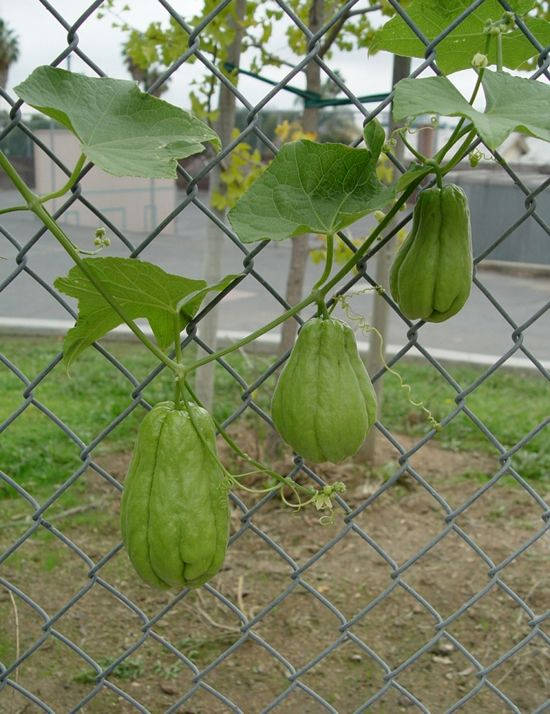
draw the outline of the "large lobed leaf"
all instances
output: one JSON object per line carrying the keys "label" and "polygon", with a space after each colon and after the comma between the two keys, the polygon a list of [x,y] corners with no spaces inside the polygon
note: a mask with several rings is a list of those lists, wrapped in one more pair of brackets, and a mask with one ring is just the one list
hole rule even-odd
{"label": "large lobed leaf", "polygon": [[204,123],[186,111],[141,91],[133,81],[104,78],[93,78],[48,66],[36,68],[29,77],[14,89],[18,96],[30,105],[59,122],[75,134],[81,144],[81,150],[88,158],[107,172],[119,176],[127,176],[176,178],[177,160],[204,150],[204,142],[211,142],[216,148],[221,147],[217,134]]}
{"label": "large lobed leaf", "polygon": [[[159,347],[166,349],[174,343],[176,325],[179,333],[197,311],[207,292],[223,290],[236,276],[230,274],[217,284],[209,287],[204,280],[197,280],[170,274],[153,264],[135,259],[113,257],[85,258],[85,264],[130,319],[147,318]],[[103,297],[78,266],[74,266],[65,277],[58,277],[54,284],[57,289],[70,296],[78,299],[78,316],[75,326],[68,331],[64,341],[64,361],[68,368],[87,346],[124,322]]]}
{"label": "large lobed leaf", "polygon": [[[436,46],[436,57],[439,68],[446,74],[470,67],[474,54],[485,52],[486,35],[484,30],[487,20],[498,21],[503,15],[504,9],[498,0],[485,0]],[[461,14],[472,5],[471,0],[415,0],[404,8],[411,19],[430,41],[438,36]],[[370,46],[371,51],[387,50],[399,55],[424,58],[426,53],[426,46],[400,16],[395,16],[376,33]],[[503,60],[506,67],[516,69],[539,52],[519,28],[503,35]],[[540,18],[523,17],[525,24],[543,46],[550,44],[550,23]],[[532,0],[508,0],[513,11],[522,15],[534,7]],[[492,39],[488,54],[490,65],[497,62],[497,43]]]}
{"label": "large lobed leaf", "polygon": [[263,173],[240,199],[229,213],[229,220],[241,240],[246,243],[267,239],[280,240],[306,233],[330,234],[342,229],[369,213],[386,205],[393,198],[394,190],[383,185],[376,176],[376,162],[382,145],[375,138],[373,150],[352,148],[342,144],[320,143],[304,140],[286,144]]}
{"label": "large lobed leaf", "polygon": [[396,85],[393,107],[394,119],[398,121],[424,114],[435,113],[447,116],[464,116],[471,120],[483,141],[491,149],[496,149],[512,132],[516,131],[550,141],[550,87],[544,82],[525,79],[512,76],[504,72],[494,72],[485,70],[482,81],[486,102],[485,112],[479,112],[472,107],[446,77],[434,77],[414,80],[410,79],[403,80]]}

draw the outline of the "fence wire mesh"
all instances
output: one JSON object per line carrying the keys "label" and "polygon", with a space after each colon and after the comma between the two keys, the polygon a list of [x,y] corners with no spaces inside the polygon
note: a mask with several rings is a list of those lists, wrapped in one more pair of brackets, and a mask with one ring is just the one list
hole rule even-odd
{"label": "fence wire mesh", "polygon": [[[304,516],[282,514],[273,494],[251,502],[233,493],[233,524],[227,570],[197,593],[186,589],[176,595],[154,597],[134,583],[113,529],[110,546],[89,520],[85,536],[51,517],[64,498],[83,484],[119,495],[123,482],[94,454],[126,418],[151,407],[146,391],[164,370],[158,365],[143,379],[136,378],[106,343],[93,346],[126,383],[128,405],[121,413],[106,415],[94,438],[85,441],[37,395],[61,361],[61,353],[28,375],[8,355],[0,354],[3,366],[21,385],[21,403],[0,425],[4,441],[27,409],[38,409],[73,446],[81,464],[41,502],[10,475],[10,463],[4,463],[0,478],[8,495],[28,504],[27,518],[19,536],[10,541],[0,557],[4,639],[0,640],[0,711],[161,711],[172,712],[331,711],[488,711],[548,711],[549,611],[532,591],[547,592],[549,508],[540,484],[524,478],[515,458],[533,439],[547,439],[550,416],[533,426],[516,444],[505,444],[477,414],[469,399],[516,355],[528,360],[543,390],[548,388],[549,373],[543,357],[528,347],[528,328],[548,314],[549,302],[519,323],[477,270],[474,283],[509,339],[509,348],[470,384],[463,383],[422,343],[424,324],[402,320],[407,342],[372,379],[376,382],[409,354],[416,353],[453,394],[454,404],[440,421],[443,427],[460,418],[475,425],[491,445],[497,466],[488,481],[474,481],[459,500],[433,475],[442,464],[416,466],[415,458],[438,436],[433,429],[412,440],[391,432],[381,418],[376,425],[378,436],[398,462],[387,478],[357,498],[337,497],[337,527],[326,531]],[[194,28],[182,19],[175,4],[158,0],[158,20],[173,18],[188,36],[188,47],[150,89],[156,89],[175,75],[191,56],[234,93],[239,107],[247,109],[246,128],[221,152],[192,174],[180,166],[186,197],[138,243],[87,198],[82,179],[54,214],[59,218],[81,203],[110,230],[128,256],[138,257],[155,242],[169,223],[193,208],[215,223],[242,254],[242,275],[206,305],[189,326],[183,348],[213,349],[199,337],[200,322],[245,281],[254,281],[284,308],[285,299],[264,276],[266,242],[249,250],[208,205],[198,184],[242,142],[254,136],[273,154],[278,150],[262,129],[262,113],[309,63],[316,63],[367,121],[390,105],[391,94],[370,113],[319,53],[324,37],[358,6],[357,0],[347,2],[314,33],[284,0],[276,2],[288,22],[294,23],[307,39],[307,53],[259,102],[251,103],[220,71],[201,45],[201,33],[232,0],[221,2]],[[498,520],[472,532],[471,512],[507,478],[512,479],[517,497],[527,508],[529,524],[505,552],[491,547],[501,532]],[[34,281],[74,319],[75,311],[41,274],[39,250],[47,231],[35,225],[26,234],[0,227],[12,269],[0,286],[0,293],[24,278]],[[250,417],[270,440],[271,420],[256,397],[289,354],[283,355],[250,384],[228,360],[217,361],[240,391],[240,402],[225,422],[226,428]],[[525,210],[474,259],[477,267],[504,241],[518,240],[518,227],[534,220],[549,239],[550,229],[536,203],[550,185],[548,178],[533,188],[496,152],[495,159],[524,198]],[[80,58],[94,75],[110,74],[89,48],[81,48],[78,33],[103,3],[97,0],[73,23],[60,15],[52,2],[37,0],[28,17],[39,8],[66,32],[66,48],[50,61],[55,67],[72,55]],[[410,76],[437,69],[438,44],[486,0],[476,0],[440,35],[430,43],[396,0],[388,1],[426,46],[426,57]],[[46,532],[75,567],[44,570],[42,579],[30,587],[25,577],[25,560],[44,557],[38,536]],[[26,125],[20,101],[1,90],[11,116],[0,140],[18,128],[69,177],[71,169]],[[498,653],[479,647],[487,623],[473,615],[482,602],[496,613],[496,626],[504,632],[521,623]],[[357,285],[376,286],[369,260],[411,220],[408,214],[371,251],[361,268],[338,291],[345,296]],[[404,480],[411,484],[419,508],[402,521],[387,496],[403,488]],[[539,682],[536,696],[523,705],[521,684],[510,691],[507,676],[516,669],[524,682],[530,666]],[[297,455],[287,475],[320,485],[331,472],[315,471]],[[540,54],[534,78],[550,79],[548,52],[521,21],[518,26]],[[263,571],[264,586],[255,608],[246,604],[255,594],[242,564]],[[528,586],[513,576],[513,567],[530,556],[536,584]],[[458,605],[443,600],[437,581],[450,581],[459,598]],[[47,668],[53,648],[61,648],[66,666],[55,672]],[[52,700],[53,680],[74,693],[72,700]],[[209,650],[196,634],[203,626],[217,628]],[[359,576],[333,581],[337,560]],[[161,687],[139,688],[143,666]],[[370,517],[381,508],[388,530],[372,528]],[[307,551],[296,548],[306,536],[296,526],[296,517],[308,522]],[[5,647],[7,632],[17,632],[17,647]],[[187,637],[173,636],[180,621],[188,628]],[[414,519],[426,520],[425,530],[413,530]],[[23,553],[23,566],[14,566],[14,556]],[[455,676],[462,677],[458,690],[450,685]],[[94,631],[107,645],[98,649]],[[386,293],[383,297],[395,312],[397,307]],[[33,668],[42,676],[25,679]],[[376,570],[377,588],[368,586]],[[91,673],[74,677],[74,668]]]}

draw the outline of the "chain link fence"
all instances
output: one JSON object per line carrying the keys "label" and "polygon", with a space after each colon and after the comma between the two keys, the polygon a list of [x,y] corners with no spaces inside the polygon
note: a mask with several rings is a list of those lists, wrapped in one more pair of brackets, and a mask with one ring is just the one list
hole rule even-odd
{"label": "chain link fence", "polygon": [[[550,416],[533,425],[516,444],[505,444],[478,415],[470,402],[514,356],[526,359],[540,390],[548,390],[547,356],[529,349],[528,328],[548,316],[548,302],[519,324],[488,286],[479,270],[473,282],[510,344],[506,352],[468,384],[462,381],[423,345],[423,323],[402,322],[406,343],[372,379],[379,380],[409,355],[416,354],[452,396],[441,426],[462,420],[477,427],[492,448],[492,459],[479,464],[492,474],[482,482],[473,478],[458,492],[446,464],[458,456],[434,447],[434,429],[414,438],[394,434],[381,418],[375,426],[383,452],[393,454],[396,466],[371,488],[337,498],[335,525],[324,530],[311,514],[289,515],[272,494],[251,501],[232,494],[233,522],[227,568],[200,591],[157,596],[135,582],[118,538],[117,508],[124,469],[96,458],[97,450],[124,421],[150,407],[147,390],[164,371],[159,365],[139,380],[105,342],[93,347],[126,384],[127,406],[121,413],[106,415],[93,439],[85,441],[40,399],[39,391],[61,361],[61,353],[27,375],[12,358],[0,353],[3,368],[20,383],[21,403],[0,425],[4,443],[27,409],[36,409],[71,443],[82,464],[40,502],[10,475],[10,463],[1,463],[0,479],[9,497],[27,505],[27,519],[14,538],[9,526],[1,532],[0,580],[3,623],[0,644],[0,711],[332,712],[395,711],[543,712],[549,710],[548,551],[548,481],[526,479],[517,465],[517,455],[536,439],[549,439]],[[81,183],[54,213],[60,219],[77,204],[86,206],[109,230],[129,256],[138,257],[157,240],[166,226],[193,208],[217,225],[242,254],[242,276],[208,304],[188,327],[183,347],[213,351],[197,335],[201,320],[245,281],[254,281],[284,308],[285,300],[264,276],[267,243],[250,249],[209,209],[198,184],[245,139],[254,134],[270,152],[277,149],[263,131],[261,111],[311,62],[316,62],[367,121],[390,105],[391,94],[370,113],[318,53],[324,37],[359,3],[349,0],[314,34],[284,0],[276,3],[307,39],[307,54],[254,105],[218,69],[212,58],[201,49],[201,32],[232,0],[224,0],[194,28],[179,17],[177,4],[157,0],[158,21],[172,17],[189,36],[188,49],[155,83],[167,82],[191,56],[235,94],[238,106],[247,109],[247,127],[219,154],[192,173],[180,167],[186,198],[137,243],[96,207]],[[35,225],[26,233],[0,228],[11,271],[0,285],[0,293],[22,279],[34,281],[74,319],[75,311],[41,274],[39,252],[47,231]],[[272,377],[289,354],[276,359],[250,384],[229,360],[217,361],[239,392],[239,401],[224,426],[248,423],[269,441],[272,437],[271,422],[257,395],[272,390]],[[525,210],[474,259],[477,267],[505,241],[518,240],[521,226],[534,220],[549,239],[550,227],[537,209],[537,199],[550,187],[550,178],[532,188],[496,153],[498,163],[524,197]],[[89,520],[78,532],[51,516],[70,492],[84,499],[82,487],[109,492],[108,537]],[[59,14],[54,3],[38,0],[33,4],[66,31],[67,47],[50,62],[55,66],[75,54],[99,77],[110,72],[79,44],[78,33],[103,3],[94,1],[73,24]],[[437,69],[437,45],[485,1],[475,0],[436,40],[428,41],[397,1],[389,2],[426,46],[426,57],[410,76]],[[11,117],[0,138],[19,128],[68,176],[71,170],[25,125],[18,100],[1,90]],[[372,250],[363,265],[338,291],[345,296],[355,287],[377,285],[370,271],[371,258],[411,220],[408,214]],[[40,533],[64,553],[60,568],[44,568],[39,582],[28,583],[30,561],[43,559]],[[288,475],[318,485],[331,480],[331,471],[312,469],[296,455]],[[548,52],[520,21],[519,26],[540,54],[534,78],[550,79]],[[504,522],[518,524],[512,539],[502,540]],[[494,511],[475,511],[489,498]],[[504,481],[513,499],[501,502]],[[513,518],[519,502],[525,523]],[[513,421],[516,405],[510,404],[508,418]],[[18,567],[13,557],[27,553]]]}

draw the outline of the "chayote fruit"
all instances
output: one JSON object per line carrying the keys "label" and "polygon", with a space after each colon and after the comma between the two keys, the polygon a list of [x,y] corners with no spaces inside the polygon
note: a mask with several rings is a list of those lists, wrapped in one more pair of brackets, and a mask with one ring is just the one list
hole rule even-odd
{"label": "chayote fruit", "polygon": [[229,524],[228,493],[222,468],[217,458],[214,425],[208,412],[194,404],[189,405],[193,420],[185,407],[177,411],[173,402],[163,402],[156,405],[145,417],[140,426],[132,459],[124,486],[121,509],[122,537],[131,561],[143,581],[160,588],[198,587],[214,575],[222,565],[226,551]]}
{"label": "chayote fruit", "polygon": [[423,190],[420,194],[414,209],[412,230],[398,251],[390,270],[390,290],[402,313],[409,319],[421,319],[431,322],[441,322],[456,314],[464,305],[470,293],[473,272],[470,215],[466,196],[461,188],[455,185],[447,185],[442,188],[435,187]]}
{"label": "chayote fruit", "polygon": [[313,318],[302,327],[290,356],[279,378],[272,398],[272,417],[275,425],[283,439],[300,455],[313,462],[329,461],[336,463],[356,453],[376,419],[376,397],[365,367],[359,356],[354,335],[350,327],[338,320],[331,318]]}

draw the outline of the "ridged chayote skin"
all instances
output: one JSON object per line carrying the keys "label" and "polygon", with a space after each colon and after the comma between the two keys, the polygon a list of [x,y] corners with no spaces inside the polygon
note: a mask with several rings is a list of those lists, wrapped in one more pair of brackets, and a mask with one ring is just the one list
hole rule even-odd
{"label": "ridged chayote skin", "polygon": [[272,406],[272,418],[281,436],[298,454],[313,462],[329,461],[337,463],[357,452],[376,419],[376,397],[365,367],[359,356],[354,335],[350,327],[338,320],[331,318],[313,318],[302,327],[290,356],[280,376],[273,395]]}
{"label": "ridged chayote skin", "polygon": [[456,314],[464,305],[470,293],[473,269],[470,216],[467,199],[462,189],[455,185],[447,185],[442,188],[434,187],[422,191],[414,208],[412,229],[397,253],[390,271],[390,289],[403,314],[410,319],[421,319],[431,322],[441,322]]}
{"label": "ridged chayote skin", "polygon": [[228,493],[221,467],[217,459],[214,424],[208,412],[194,404],[190,404],[194,425],[185,407],[177,411],[173,402],[164,402],[156,405],[145,417],[140,426],[132,459],[125,482],[121,508],[122,537],[131,561],[140,577],[149,584],[161,588],[198,587],[214,575],[222,565],[226,550],[229,524]]}

